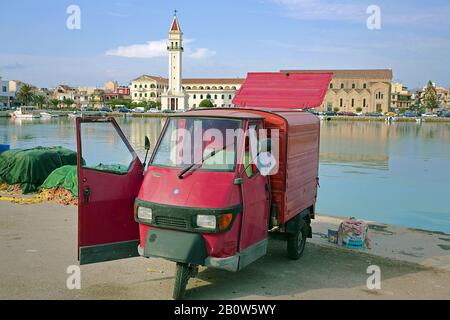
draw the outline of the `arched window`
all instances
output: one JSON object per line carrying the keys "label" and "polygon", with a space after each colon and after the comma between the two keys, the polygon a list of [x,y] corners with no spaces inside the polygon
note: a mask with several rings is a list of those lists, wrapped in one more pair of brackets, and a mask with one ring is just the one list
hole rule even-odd
{"label": "arched window", "polygon": [[200,99],[203,100],[203,95],[200,95]]}
{"label": "arched window", "polygon": [[345,85],[344,87],[344,83],[341,83],[341,89],[344,89]]}
{"label": "arched window", "polygon": [[210,90],[210,88],[211,87],[207,86],[206,85],[205,90]]}
{"label": "arched window", "polygon": [[366,100],[364,97],[363,102],[363,107],[364,107],[368,106],[366,104]]}
{"label": "arched window", "polygon": [[330,89],[333,89],[333,83],[330,83]]}
{"label": "arched window", "polygon": [[155,85],[153,84],[149,87],[153,89],[155,88]]}
{"label": "arched window", "polygon": [[153,98],[156,97],[155,93],[152,92],[151,94],[151,98],[152,96]]}
{"label": "arched window", "polygon": [[223,87],[221,86],[219,86],[219,90],[223,90]]}
{"label": "arched window", "polygon": [[214,95],[214,99],[217,99],[217,95],[218,94]]}
{"label": "arched window", "polygon": [[223,99],[225,99],[225,95],[223,93],[221,97]]}
{"label": "arched window", "polygon": [[353,98],[351,103],[352,105],[353,108],[355,104],[355,102],[354,104],[355,100]]}
{"label": "arched window", "polygon": [[232,99],[232,95],[229,95],[229,99],[231,100]]}
{"label": "arched window", "polygon": [[340,102],[340,107],[343,107],[343,100],[341,97]]}
{"label": "arched window", "polygon": [[197,99],[196,96],[196,94],[194,94],[193,97],[193,99]]}
{"label": "arched window", "polygon": [[364,90],[365,89],[367,89],[367,84],[365,82],[363,85]]}
{"label": "arched window", "polygon": [[204,90],[204,88],[205,87],[201,86],[200,85],[199,90]]}
{"label": "arched window", "polygon": [[232,88],[233,90],[237,90],[236,86],[233,86]]}
{"label": "arched window", "polygon": [[206,98],[209,99],[211,99],[211,95],[209,94],[207,94]]}

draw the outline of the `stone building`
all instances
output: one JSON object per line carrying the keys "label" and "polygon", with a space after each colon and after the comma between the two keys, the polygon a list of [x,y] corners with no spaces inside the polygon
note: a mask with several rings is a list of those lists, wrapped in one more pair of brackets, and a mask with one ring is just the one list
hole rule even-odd
{"label": "stone building", "polygon": [[351,112],[357,112],[359,107],[363,113],[374,112],[388,112],[391,105],[391,86],[393,75],[392,70],[388,69],[381,69],[379,70],[282,70],[283,73],[305,73],[330,72],[334,75],[323,103],[320,108],[315,108],[321,111],[331,111],[335,110]]}

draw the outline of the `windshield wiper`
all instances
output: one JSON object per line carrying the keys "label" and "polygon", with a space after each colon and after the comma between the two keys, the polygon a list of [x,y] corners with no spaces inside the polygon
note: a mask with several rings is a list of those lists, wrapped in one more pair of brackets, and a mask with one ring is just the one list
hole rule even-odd
{"label": "windshield wiper", "polygon": [[229,147],[234,145],[235,144],[231,144],[226,146],[225,146],[221,149],[212,151],[209,155],[204,158],[203,159],[200,163],[194,163],[185,167],[178,175],[178,177],[179,179],[183,179],[185,175],[197,166],[197,165],[201,166],[205,161],[213,157],[218,153],[228,148]]}

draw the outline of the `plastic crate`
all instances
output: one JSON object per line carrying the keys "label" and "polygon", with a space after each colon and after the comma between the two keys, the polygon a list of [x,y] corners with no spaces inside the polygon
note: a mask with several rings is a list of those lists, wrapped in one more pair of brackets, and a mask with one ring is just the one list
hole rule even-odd
{"label": "plastic crate", "polygon": [[365,247],[364,240],[358,240],[350,239],[346,242],[343,242],[343,245],[348,248],[355,249],[364,249]]}
{"label": "plastic crate", "polygon": [[9,150],[10,149],[10,145],[2,144],[0,144],[0,154],[4,152]]}

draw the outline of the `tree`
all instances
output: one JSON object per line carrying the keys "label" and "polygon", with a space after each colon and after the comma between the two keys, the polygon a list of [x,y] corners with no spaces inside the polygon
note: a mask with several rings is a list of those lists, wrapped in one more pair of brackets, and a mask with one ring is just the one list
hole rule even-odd
{"label": "tree", "polygon": [[54,108],[52,109],[57,109],[60,103],[60,100],[56,99],[52,99],[49,101],[51,105]]}
{"label": "tree", "polygon": [[213,108],[214,106],[212,102],[210,100],[206,99],[204,100],[202,100],[199,105],[199,108]]}
{"label": "tree", "polygon": [[430,109],[432,111],[438,108],[438,98],[436,90],[432,82],[430,80],[424,92],[423,101],[424,106],[426,109]]}
{"label": "tree", "polygon": [[33,94],[33,89],[30,85],[26,84],[24,84],[20,89],[16,95],[16,99],[23,105],[27,105],[31,102],[33,101],[34,93]]}
{"label": "tree", "polygon": [[357,107],[356,110],[357,113],[361,113],[362,112],[362,108],[361,107]]}
{"label": "tree", "polygon": [[36,105],[40,108],[44,107],[42,106],[46,104],[47,104],[47,98],[45,96],[41,95],[35,95],[33,100]]}
{"label": "tree", "polygon": [[340,111],[340,108],[336,107],[334,108],[334,112],[336,112],[336,113]]}
{"label": "tree", "polygon": [[71,108],[74,103],[74,100],[69,98],[65,99],[64,98],[63,102],[66,107],[67,108]]}

